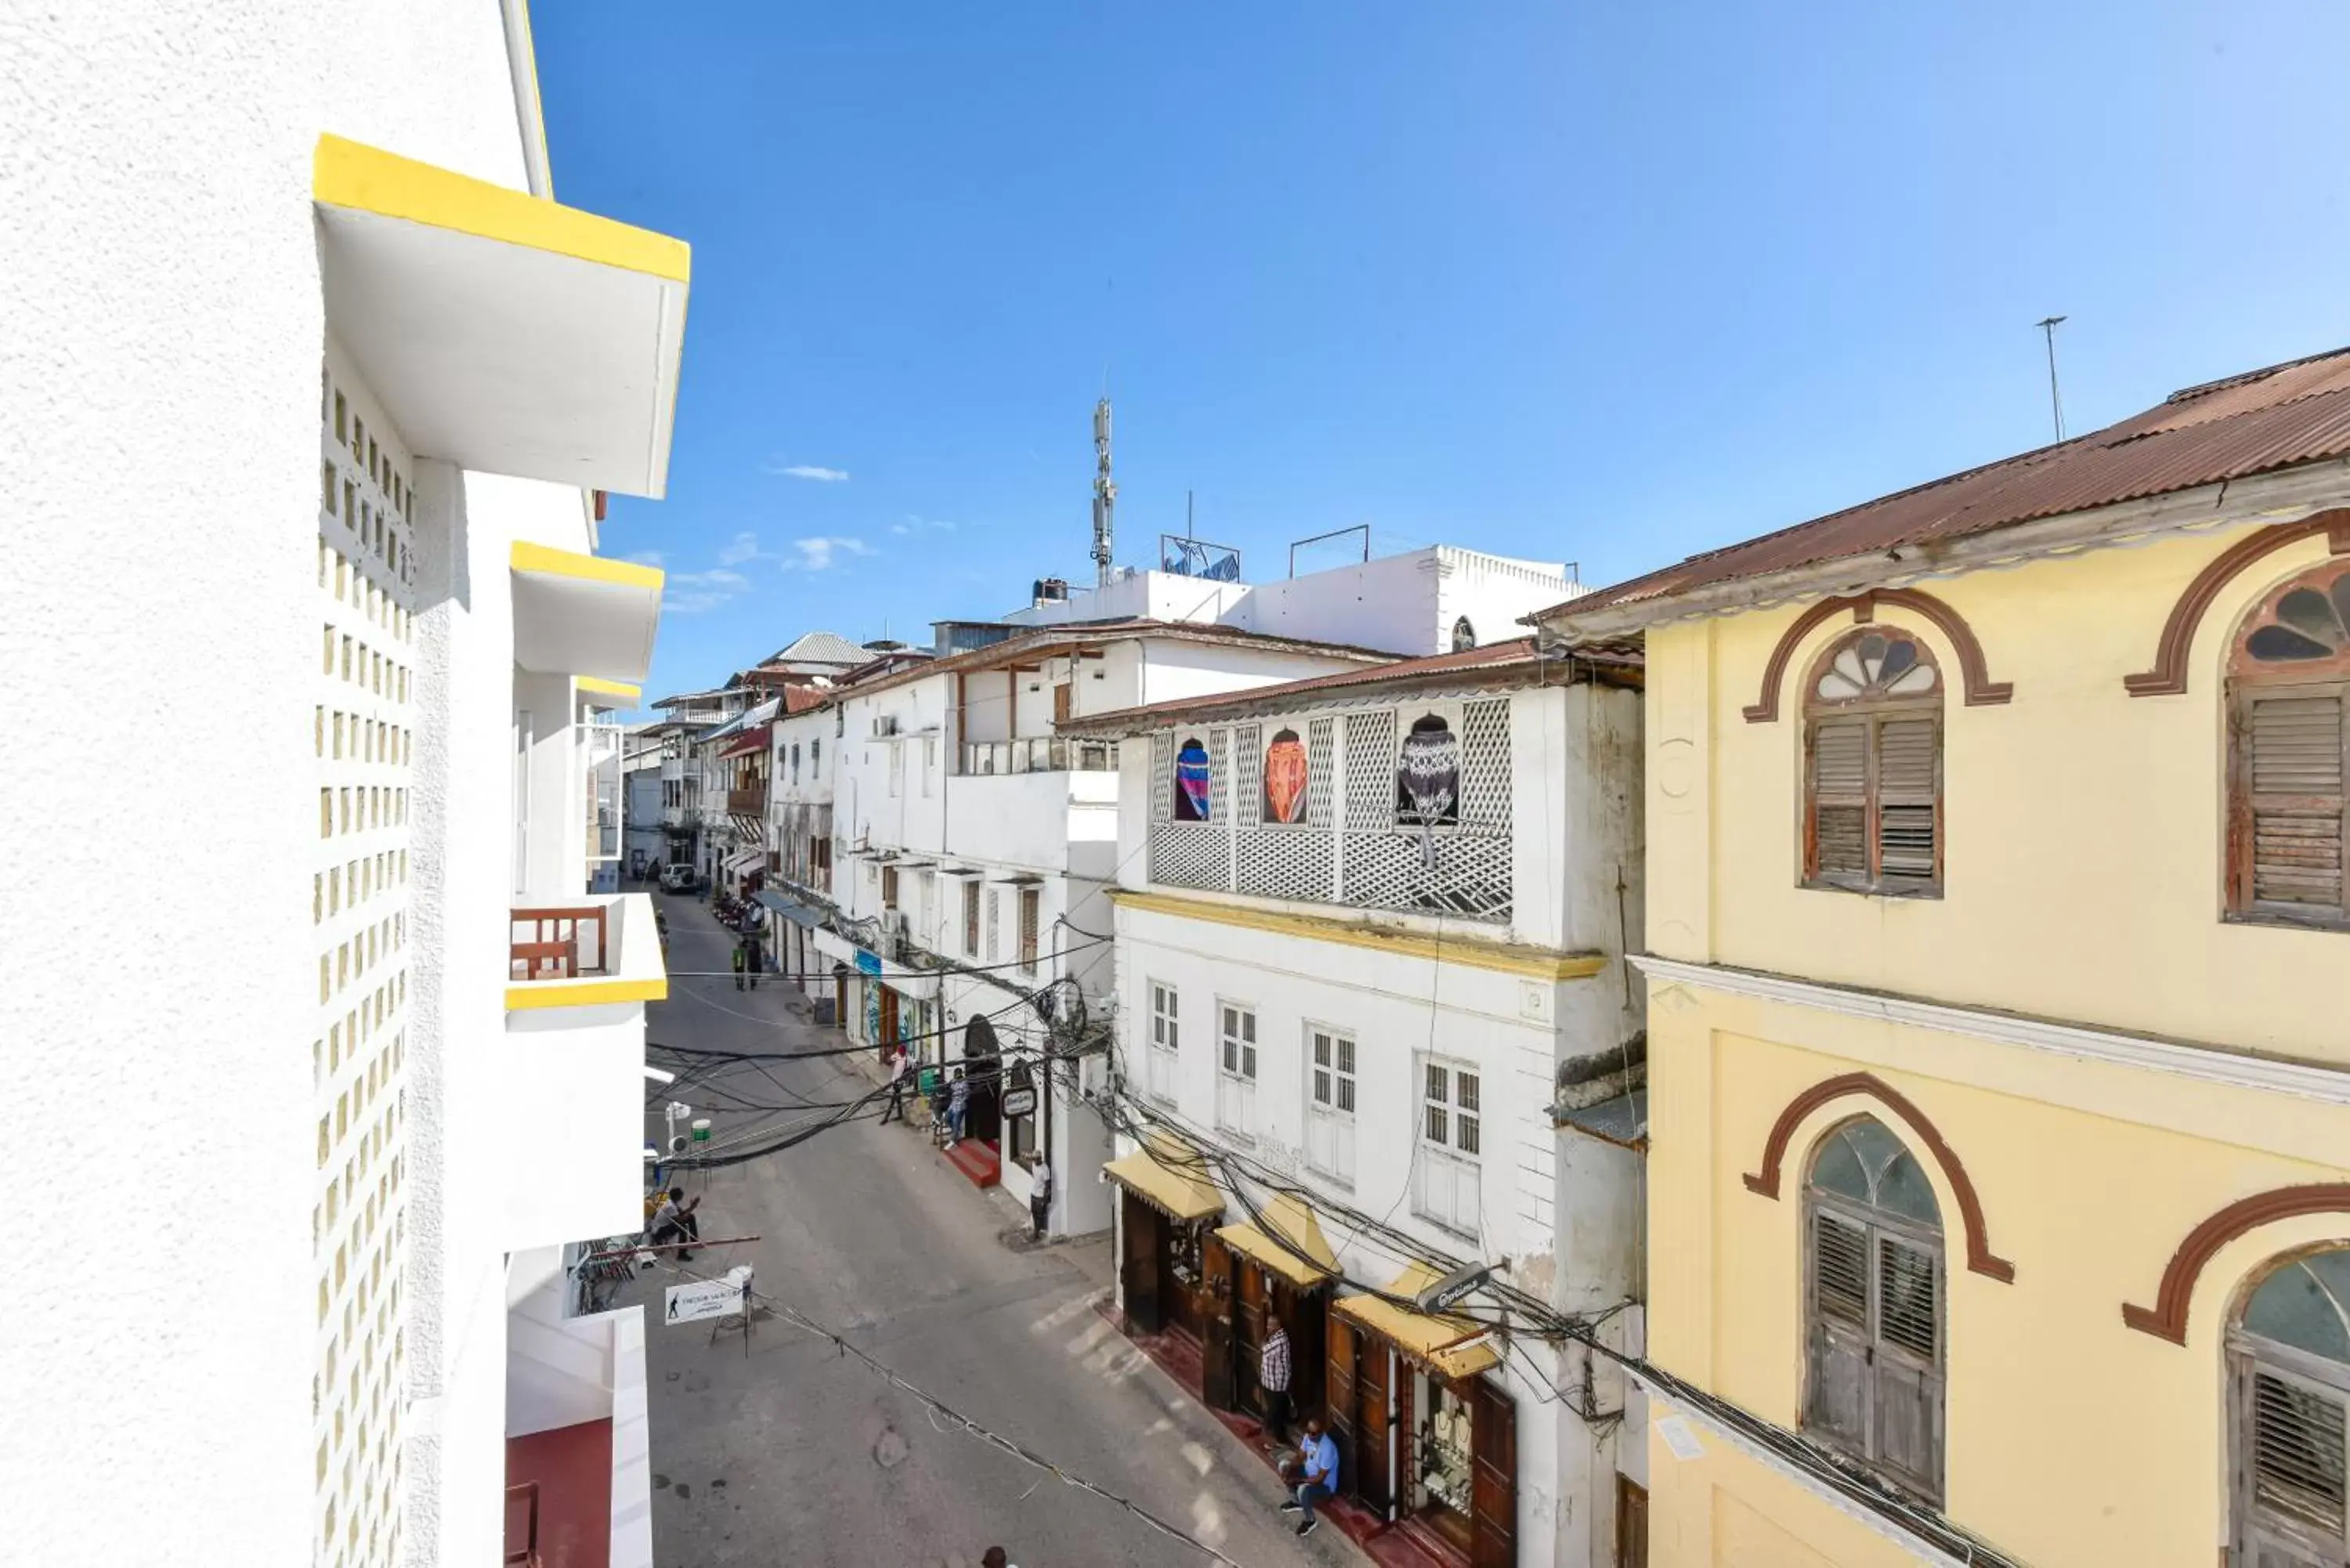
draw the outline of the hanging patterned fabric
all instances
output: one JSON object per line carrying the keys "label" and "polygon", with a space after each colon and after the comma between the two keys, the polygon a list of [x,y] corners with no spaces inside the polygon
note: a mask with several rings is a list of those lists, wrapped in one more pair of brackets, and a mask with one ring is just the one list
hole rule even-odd
{"label": "hanging patterned fabric", "polygon": [[1305,745],[1295,730],[1284,728],[1276,732],[1267,747],[1263,764],[1263,814],[1266,824],[1293,825],[1305,821],[1310,774],[1308,755]]}
{"label": "hanging patterned fabric", "polygon": [[1211,766],[1207,750],[1198,737],[1185,739],[1175,759],[1175,792],[1172,805],[1174,820],[1185,822],[1205,822],[1211,819]]}

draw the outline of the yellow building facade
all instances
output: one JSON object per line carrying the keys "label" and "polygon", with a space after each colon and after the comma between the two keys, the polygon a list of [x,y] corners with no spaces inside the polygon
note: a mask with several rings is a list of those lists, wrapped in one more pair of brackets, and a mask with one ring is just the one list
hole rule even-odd
{"label": "yellow building facade", "polygon": [[[2350,410],[2350,369],[2338,358],[2280,370],[2196,391],[2100,435],[1820,522],[1660,574],[1551,612],[1544,629],[1569,643],[1638,634],[1646,640],[1649,1070],[1648,1563],[1682,1568],[1859,1568],[1926,1563],[2289,1568],[2350,1563],[2343,1480],[2350,1355],[2350,945],[2342,884],[2350,704],[2350,480],[2315,427]],[[2003,519],[1993,508],[2034,487],[2097,504]],[[2111,468],[2151,458],[2198,484],[2131,488]],[[2265,433],[2262,468],[2230,456]]]}

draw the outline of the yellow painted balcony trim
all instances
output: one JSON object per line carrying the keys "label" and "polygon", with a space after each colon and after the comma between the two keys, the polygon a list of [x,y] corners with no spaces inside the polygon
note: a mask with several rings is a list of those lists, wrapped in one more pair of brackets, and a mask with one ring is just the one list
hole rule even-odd
{"label": "yellow painted balcony trim", "polygon": [[613,698],[633,704],[641,699],[641,687],[636,684],[590,676],[579,676],[575,678],[576,688],[583,694]]}
{"label": "yellow painted balcony trim", "polygon": [[527,541],[514,541],[510,550],[511,570],[569,577],[586,581],[660,592],[665,585],[665,574],[660,568],[573,552]]}
{"label": "yellow painted balcony trim", "polygon": [[1419,958],[1552,981],[1589,978],[1604,971],[1607,960],[1602,953],[1567,953],[1520,944],[1493,943],[1461,938],[1440,940],[1431,935],[1335,919],[1226,904],[1154,892],[1112,889],[1109,895],[1118,907],[1360,948],[1399,957]]}
{"label": "yellow painted balcony trim", "polygon": [[314,156],[314,200],[323,205],[350,209],[471,235],[683,284],[690,281],[691,246],[685,242],[326,133],[319,138]]}
{"label": "yellow painted balcony trim", "polygon": [[509,984],[504,1007],[509,1012],[550,1008],[599,1005],[667,1000],[669,988],[666,976],[653,980],[595,979],[564,981],[542,981]]}

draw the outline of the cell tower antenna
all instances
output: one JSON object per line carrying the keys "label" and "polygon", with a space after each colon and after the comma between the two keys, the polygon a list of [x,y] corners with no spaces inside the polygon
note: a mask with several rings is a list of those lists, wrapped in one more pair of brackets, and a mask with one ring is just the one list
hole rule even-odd
{"label": "cell tower antenna", "polygon": [[1112,475],[1112,405],[1107,394],[1097,403],[1093,420],[1097,471],[1094,487],[1092,556],[1097,567],[1097,587],[1107,587],[1112,582],[1114,515],[1117,490]]}

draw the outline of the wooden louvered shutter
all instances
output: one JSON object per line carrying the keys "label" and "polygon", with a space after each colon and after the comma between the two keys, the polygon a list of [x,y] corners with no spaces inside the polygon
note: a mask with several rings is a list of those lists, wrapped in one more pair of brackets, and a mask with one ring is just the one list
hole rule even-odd
{"label": "wooden louvered shutter", "polygon": [[1876,837],[1878,878],[1896,885],[1929,885],[1939,880],[1939,718],[1887,717],[1877,719],[1874,737],[1877,809]]}
{"label": "wooden louvered shutter", "polygon": [[2350,757],[2345,757],[2345,686],[2328,685],[2249,690],[2241,694],[2236,715],[2236,793],[2233,809],[2232,903],[2237,909],[2330,920],[2345,919],[2345,779],[2350,779]]}
{"label": "wooden louvered shutter", "polygon": [[1880,1231],[1875,1235],[1876,1331],[1871,1349],[1871,1459],[1929,1496],[1939,1495],[1943,1389],[1939,1353],[1940,1272],[1939,1251]]}
{"label": "wooden louvered shutter", "polygon": [[2345,1435],[2350,1435],[2342,1392],[2246,1356],[2239,1367],[2237,1535],[2241,1559],[2250,1568],[2336,1568],[2350,1558],[2350,1520],[2345,1520]]}
{"label": "wooden louvered shutter", "polygon": [[1866,1451],[1869,1359],[1869,1293],[1868,1232],[1864,1226],[1819,1209],[1811,1213],[1810,1281],[1811,1299],[1805,1427],[1859,1453]]}
{"label": "wooden louvered shutter", "polygon": [[1868,784],[1869,721],[1865,718],[1816,720],[1810,727],[1811,789],[1808,877],[1823,880],[1860,884],[1869,877]]}

